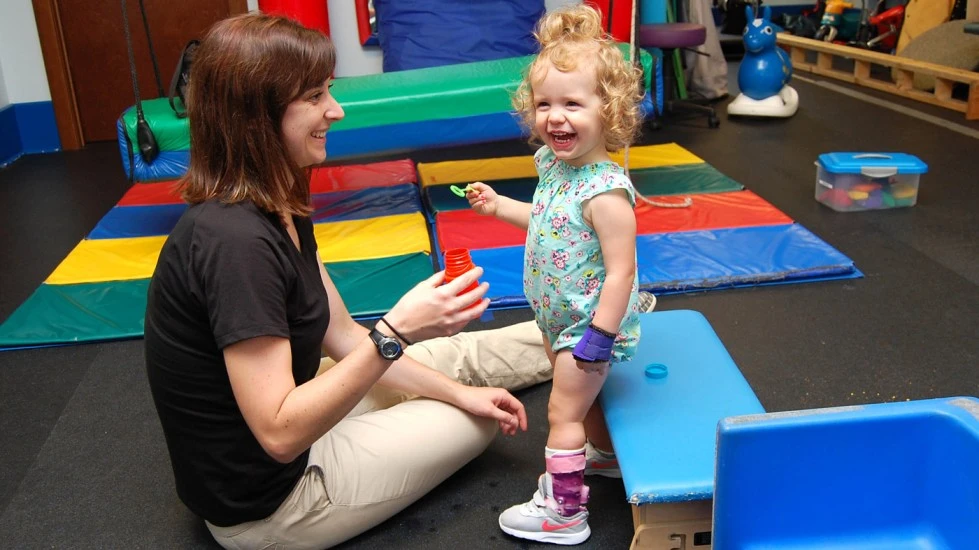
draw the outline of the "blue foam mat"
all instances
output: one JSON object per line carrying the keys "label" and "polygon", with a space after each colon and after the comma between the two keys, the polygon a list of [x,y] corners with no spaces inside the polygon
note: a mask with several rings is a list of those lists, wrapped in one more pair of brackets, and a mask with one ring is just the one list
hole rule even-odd
{"label": "blue foam mat", "polygon": [[337,130],[329,133],[327,139],[327,156],[331,159],[352,156],[386,153],[398,153],[418,149],[462,145],[519,138],[523,133],[516,118],[509,111],[465,117],[402,123],[345,130]]}
{"label": "blue foam mat", "polygon": [[[822,281],[863,277],[851,260],[800,225],[793,224],[643,235],[637,237],[637,248],[640,288],[664,294],[745,286]],[[485,268],[482,280],[490,283],[491,307],[506,307],[525,303],[522,283],[524,246],[471,250],[474,263]]]}
{"label": "blue foam mat", "polygon": [[[336,131],[329,134],[327,140],[328,159],[354,156],[396,153],[428,148],[455,146],[520,138],[525,135],[515,114],[509,111],[464,117],[421,121]],[[640,105],[645,116],[653,112],[653,100],[648,92]]]}
{"label": "blue foam mat", "polygon": [[400,185],[363,189],[352,191],[338,191],[312,195],[312,202],[314,211],[311,217],[314,223],[357,220],[378,217],[421,212],[422,208],[420,192],[415,184],[402,184]]}
{"label": "blue foam mat", "polygon": [[[418,188],[413,183],[394,186],[314,194],[312,198],[313,212],[311,216],[314,223],[347,221],[418,212],[422,209]],[[87,238],[92,239],[109,239],[168,235],[187,207],[184,203],[160,205],[132,206],[115,206],[103,217]]]}
{"label": "blue foam mat", "polygon": [[642,235],[637,238],[640,285],[644,289],[668,291],[683,291],[759,283],[817,280],[853,273],[855,269],[852,260],[836,250],[801,225],[794,224]]}
{"label": "blue foam mat", "polygon": [[168,204],[166,205],[131,206],[117,206],[112,208],[99,222],[86,238],[90,239],[111,239],[168,235],[186,209],[187,204]]}

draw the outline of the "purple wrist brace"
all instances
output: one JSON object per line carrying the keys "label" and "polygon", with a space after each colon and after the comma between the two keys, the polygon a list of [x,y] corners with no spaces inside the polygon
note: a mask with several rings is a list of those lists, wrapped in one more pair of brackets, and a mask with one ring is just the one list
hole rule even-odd
{"label": "purple wrist brace", "polygon": [[607,333],[589,325],[584,334],[573,350],[572,355],[576,360],[586,362],[608,362],[611,357],[611,353],[615,338],[614,334]]}

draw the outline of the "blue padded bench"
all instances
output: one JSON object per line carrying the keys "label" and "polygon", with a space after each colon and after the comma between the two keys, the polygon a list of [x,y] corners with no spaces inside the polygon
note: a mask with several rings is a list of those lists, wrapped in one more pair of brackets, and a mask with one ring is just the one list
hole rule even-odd
{"label": "blue padded bench", "polygon": [[[715,437],[719,420],[729,416],[764,413],[763,407],[706,319],[699,312],[682,310],[641,314],[642,337],[638,352],[632,361],[616,365],[611,371],[600,395],[600,400],[620,465],[628,501],[632,505],[635,530],[631,548],[707,550],[711,548],[712,502],[714,490]],[[661,378],[646,376],[647,366],[666,365],[666,376]]]}

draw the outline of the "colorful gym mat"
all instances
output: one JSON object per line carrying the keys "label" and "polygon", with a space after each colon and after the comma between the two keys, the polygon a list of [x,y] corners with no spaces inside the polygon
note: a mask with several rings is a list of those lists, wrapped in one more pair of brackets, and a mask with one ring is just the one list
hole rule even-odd
{"label": "colorful gym mat", "polygon": [[[403,293],[433,272],[431,241],[439,251],[448,247],[470,247],[474,262],[484,268],[483,280],[489,283],[493,308],[527,306],[521,289],[524,232],[494,219],[475,215],[464,200],[449,193],[448,185],[487,180],[507,196],[530,201],[536,182],[532,156],[418,164],[405,160],[317,169],[312,180],[314,230],[320,253],[351,313],[364,318],[387,311]],[[765,284],[776,284],[862,277],[853,262],[770,204],[675,143],[632,148],[629,161],[631,175],[639,192],[664,203],[678,203],[688,196],[692,202],[688,208],[666,208],[640,203],[637,208],[640,287],[662,294]],[[174,192],[174,180],[134,185],[25,303],[0,328],[0,348],[28,347],[138,337],[142,335],[147,286],[164,240],[186,206]]]}
{"label": "colorful gym mat", "polygon": [[[686,196],[692,201],[687,208],[666,208],[639,202],[636,209],[638,268],[641,288],[661,294],[755,285],[816,281],[863,276],[850,260],[763,199],[721,173],[676,143],[632,148],[630,152],[630,173],[639,192],[662,203],[677,204]],[[437,251],[457,247],[469,248],[475,264],[484,267],[483,281],[490,283],[491,307],[512,307],[526,305],[522,289],[522,272],[525,232],[490,217],[479,216],[469,209],[466,201],[450,194],[449,185],[485,180],[501,193],[519,200],[530,201],[536,182],[532,156],[418,164],[418,172],[436,238]],[[614,159],[623,164],[622,154]]]}
{"label": "colorful gym mat", "polygon": [[[175,181],[134,185],[120,201],[56,268],[44,283],[0,327],[0,348],[30,347],[138,337],[142,335],[148,284],[164,241],[186,207],[175,191]],[[433,273],[430,239],[413,165],[409,159],[371,164],[314,169],[311,185],[314,229],[319,252],[350,312],[361,318],[385,313],[410,288]]]}

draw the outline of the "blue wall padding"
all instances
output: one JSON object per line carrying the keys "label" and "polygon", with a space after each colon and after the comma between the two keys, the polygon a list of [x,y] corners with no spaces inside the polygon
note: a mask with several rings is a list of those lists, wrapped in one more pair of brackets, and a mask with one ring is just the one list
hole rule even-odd
{"label": "blue wall padding", "polygon": [[451,146],[500,140],[515,139],[525,135],[516,118],[509,111],[475,116],[404,123],[329,132],[327,139],[327,155],[330,160],[342,157],[375,154],[381,152],[388,154],[395,154],[421,148]]}
{"label": "blue wall padding", "polygon": [[0,107],[0,167],[5,166],[20,157],[23,153],[23,147],[20,136],[15,108],[12,104],[4,107]]}
{"label": "blue wall padding", "polygon": [[[685,310],[640,314],[641,338],[634,359],[613,366],[600,394],[601,404],[620,466],[628,502],[636,505],[710,499],[713,493],[714,479],[715,432],[718,421],[728,416],[764,413],[764,409],[708,321],[698,312]],[[649,379],[644,371],[652,363],[666,366],[666,377]]]}
{"label": "blue wall padding", "polygon": [[49,101],[37,101],[35,102],[17,103],[12,105],[17,121],[21,145],[24,153],[41,153],[57,151],[61,149],[61,143],[54,112],[53,103]]}
{"label": "blue wall padding", "polygon": [[[854,278],[862,276],[851,260],[798,224],[779,225],[705,231],[680,232],[637,236],[637,250],[640,288],[662,294],[729,287]],[[485,268],[482,280],[491,284],[488,293],[492,307],[525,303],[522,286],[523,256],[524,246],[471,250],[474,263]]]}
{"label": "blue wall padding", "polygon": [[168,235],[188,206],[184,204],[171,204],[169,205],[135,206],[117,206],[110,209],[88,236],[89,239],[109,239]]}
{"label": "blue wall padding", "polygon": [[388,72],[529,55],[536,52],[536,44],[532,35],[533,29],[545,8],[543,0],[471,0],[464,2],[456,0],[374,0],[379,42],[383,55],[383,71]]}
{"label": "blue wall padding", "polygon": [[420,193],[413,183],[387,187],[371,188],[354,191],[344,191],[316,194],[311,197],[314,211],[311,216],[313,223],[358,220],[383,216],[413,213],[421,211]]}

